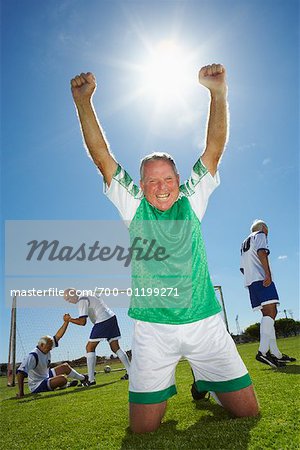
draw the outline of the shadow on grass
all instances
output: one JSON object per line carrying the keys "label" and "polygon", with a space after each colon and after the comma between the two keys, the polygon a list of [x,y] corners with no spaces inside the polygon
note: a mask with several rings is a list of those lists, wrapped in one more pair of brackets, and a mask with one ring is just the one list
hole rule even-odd
{"label": "shadow on grass", "polygon": [[260,369],[261,371],[266,372],[270,371],[280,373],[284,373],[294,375],[300,374],[300,365],[286,365],[286,366],[274,368],[266,366]]}
{"label": "shadow on grass", "polygon": [[194,424],[183,430],[177,428],[178,422],[174,420],[170,420],[163,422],[160,428],[155,432],[141,435],[133,434],[128,427],[125,436],[122,442],[121,450],[139,450],[137,449],[150,450],[169,449],[171,448],[184,450],[201,449],[222,449],[239,450],[248,448],[248,444],[250,440],[250,433],[252,428],[254,428],[260,419],[259,417],[243,418],[232,418],[221,406],[208,402],[194,402],[196,409],[203,410],[205,415]]}
{"label": "shadow on grass", "polygon": [[13,400],[17,400],[21,403],[26,403],[39,400],[49,399],[53,398],[67,395],[78,394],[81,392],[94,391],[119,382],[119,380],[115,380],[110,382],[88,387],[82,387],[68,388],[36,394],[27,394],[19,400],[17,397],[12,397],[5,399],[9,401]]}
{"label": "shadow on grass", "polygon": [[279,368],[279,372],[282,372],[288,374],[300,374],[300,365],[292,365],[288,366],[287,364],[287,366]]}

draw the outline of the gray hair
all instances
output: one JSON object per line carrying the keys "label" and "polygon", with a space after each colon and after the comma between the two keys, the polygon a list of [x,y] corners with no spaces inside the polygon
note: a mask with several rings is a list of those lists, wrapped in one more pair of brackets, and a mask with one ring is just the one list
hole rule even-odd
{"label": "gray hair", "polygon": [[150,154],[145,156],[141,161],[140,166],[140,176],[141,180],[143,180],[144,174],[144,168],[145,164],[149,161],[156,160],[164,160],[170,163],[176,175],[178,175],[178,172],[175,161],[172,157],[172,156],[167,153],[163,152],[154,152]]}
{"label": "gray hair", "polygon": [[267,228],[269,227],[267,225],[263,220],[259,219],[255,219],[250,228],[250,230],[251,232],[262,231],[264,226]]}
{"label": "gray hair", "polygon": [[51,336],[47,335],[42,337],[41,337],[38,342],[38,345],[44,344],[45,345],[49,344],[51,342],[53,345],[53,338]]}

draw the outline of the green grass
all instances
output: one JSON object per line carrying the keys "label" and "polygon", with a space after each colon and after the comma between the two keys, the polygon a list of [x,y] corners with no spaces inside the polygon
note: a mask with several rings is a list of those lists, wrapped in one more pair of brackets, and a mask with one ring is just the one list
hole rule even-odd
{"label": "green grass", "polygon": [[[192,378],[188,363],[184,361],[178,365],[176,374],[178,394],[169,401],[168,408],[161,427],[157,432],[146,435],[133,435],[128,428],[128,382],[119,380],[122,372],[97,375],[97,385],[88,389],[72,388],[66,390],[40,394],[35,396],[29,395],[20,400],[15,399],[16,388],[7,388],[5,377],[0,378],[1,394],[1,428],[0,449],[32,450],[73,449],[132,449],[154,450],[163,449],[222,449],[226,450],[299,449],[299,382],[300,366],[298,362],[291,364],[281,370],[274,370],[255,361],[254,357],[258,347],[256,343],[240,345],[239,350],[250,372],[261,406],[261,414],[260,418],[233,419],[220,407],[212,401],[193,402],[190,393]],[[283,352],[295,356],[300,360],[300,338],[289,338],[279,340],[279,345]]]}

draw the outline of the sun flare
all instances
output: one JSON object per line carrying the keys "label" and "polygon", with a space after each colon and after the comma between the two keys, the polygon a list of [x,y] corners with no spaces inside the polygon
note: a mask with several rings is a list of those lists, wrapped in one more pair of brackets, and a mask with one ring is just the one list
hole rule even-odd
{"label": "sun flare", "polygon": [[143,90],[147,96],[160,105],[166,103],[170,106],[176,101],[183,99],[191,83],[191,74],[186,53],[176,42],[170,40],[163,41],[150,50],[150,55],[142,66],[142,77],[141,81]]}

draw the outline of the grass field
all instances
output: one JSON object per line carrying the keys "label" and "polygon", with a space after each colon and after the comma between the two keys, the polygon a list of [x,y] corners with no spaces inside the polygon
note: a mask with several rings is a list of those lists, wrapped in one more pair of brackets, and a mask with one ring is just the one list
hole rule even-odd
{"label": "grass field", "polygon": [[252,449],[299,449],[299,386],[300,364],[300,338],[279,339],[279,346],[283,352],[297,357],[297,362],[279,370],[274,370],[254,360],[258,344],[245,344],[238,347],[252,377],[261,407],[261,414],[259,418],[233,419],[212,400],[195,402],[191,398],[190,389],[192,378],[188,363],[184,361],[178,365],[176,375],[178,394],[169,401],[168,409],[161,427],[157,432],[144,435],[133,435],[128,428],[128,381],[120,381],[121,372],[97,375],[97,385],[89,388],[72,388],[60,391],[27,396],[20,400],[15,399],[16,388],[6,388],[6,378],[1,378],[1,431],[0,448],[8,450],[17,448],[22,450],[47,449],[99,449],[103,450],[122,449],[141,449],[145,450],[172,449],[188,450],[193,449],[241,450]]}

